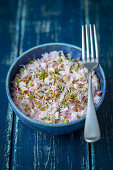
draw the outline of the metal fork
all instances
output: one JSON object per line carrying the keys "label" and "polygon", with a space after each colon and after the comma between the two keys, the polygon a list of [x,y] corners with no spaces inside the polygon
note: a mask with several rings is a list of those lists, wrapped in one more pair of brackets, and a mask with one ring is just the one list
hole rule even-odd
{"label": "metal fork", "polygon": [[[88,27],[86,24],[85,29],[83,25],[82,28],[82,58],[84,66],[88,69],[88,100],[87,113],[85,122],[84,135],[84,139],[88,142],[94,142],[100,139],[100,130],[98,121],[96,113],[94,103],[93,103],[92,86],[91,73],[93,68],[98,66],[99,62],[98,50],[97,39],[95,25],[93,25],[93,31],[92,33],[92,28],[90,24],[89,26],[90,34],[91,51],[91,57],[90,54],[89,46],[88,31]],[[86,34],[86,41],[87,57],[85,57],[85,32]],[[95,51],[96,56],[94,59],[94,51],[93,38],[94,36]],[[93,34],[94,31],[94,35]]]}

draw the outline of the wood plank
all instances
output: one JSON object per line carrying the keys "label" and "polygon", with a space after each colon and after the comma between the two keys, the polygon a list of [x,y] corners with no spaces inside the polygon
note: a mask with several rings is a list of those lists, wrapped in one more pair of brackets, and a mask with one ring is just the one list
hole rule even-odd
{"label": "wood plank", "polygon": [[[13,143],[12,160],[12,164],[11,169],[21,170],[25,169],[29,170],[38,169],[44,170],[43,169],[53,170],[54,169],[58,170],[63,169],[70,169],[68,170],[77,169],[89,169],[88,149],[88,145],[84,142],[83,135],[83,130],[80,130],[74,133],[69,135],[59,136],[50,135],[40,131],[36,132],[29,128],[25,125],[15,116],[14,120]],[[55,0],[57,1],[48,0],[48,4],[46,1],[27,0],[29,1],[24,1],[23,6],[22,18],[21,23],[21,39],[20,37],[21,42],[19,51],[21,53],[29,48],[39,44],[50,42],[59,42],[57,41],[63,42],[72,43],[78,46],[82,45],[81,44],[81,25],[82,19],[81,6],[80,1],[76,2],[72,0],[66,3],[62,0]]]}
{"label": "wood plank", "polygon": [[113,109],[113,104],[112,106],[113,100],[113,96],[112,98],[113,90],[113,65],[112,67],[113,59],[113,32],[112,27],[113,29],[113,2],[112,0],[104,1],[100,1],[88,0],[86,1],[85,2],[85,10],[86,18],[85,22],[88,23],[95,23],[96,25],[98,36],[99,47],[100,63],[102,66],[105,72],[107,84],[106,96],[102,105],[98,111],[98,118],[100,123],[101,131],[102,136],[100,141],[96,143],[91,146],[92,151],[91,155],[92,161],[92,168],[95,169],[100,169],[105,170],[107,169],[112,170],[113,168],[113,113],[112,115]]}
{"label": "wood plank", "polygon": [[1,119],[0,124],[0,169],[9,169],[10,153],[11,140],[11,136],[13,113],[11,108],[9,104],[6,96],[5,85],[5,81],[6,77],[9,67],[12,63],[15,57],[16,55],[17,57],[18,45],[18,26],[19,16],[17,15],[18,1],[14,1],[12,0],[8,1],[4,0],[5,1],[0,2],[0,121]]}

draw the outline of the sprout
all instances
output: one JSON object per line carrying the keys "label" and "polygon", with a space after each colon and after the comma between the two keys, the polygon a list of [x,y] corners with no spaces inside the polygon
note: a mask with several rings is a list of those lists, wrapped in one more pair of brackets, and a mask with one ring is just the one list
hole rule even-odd
{"label": "sprout", "polygon": [[38,108],[40,108],[41,104],[35,106]]}
{"label": "sprout", "polygon": [[65,120],[62,120],[62,123],[67,123],[67,119],[63,119]]}
{"label": "sprout", "polygon": [[41,109],[43,111],[45,111],[45,109],[43,105]]}
{"label": "sprout", "polygon": [[79,112],[80,109],[80,106],[77,108]]}
{"label": "sprout", "polygon": [[30,110],[30,106],[27,106],[27,110]]}
{"label": "sprout", "polygon": [[99,90],[101,86],[99,83],[98,86]]}
{"label": "sprout", "polygon": [[53,79],[56,80],[57,79],[54,75]]}
{"label": "sprout", "polygon": [[69,97],[73,97],[73,94],[71,93],[70,92]]}
{"label": "sprout", "polygon": [[70,87],[74,87],[74,85],[72,84],[70,84]]}
{"label": "sprout", "polygon": [[20,82],[23,80],[19,79],[16,81]]}
{"label": "sprout", "polygon": [[24,97],[21,95],[19,95],[19,98],[22,99]]}
{"label": "sprout", "polygon": [[67,102],[65,101],[62,102],[63,105],[67,105]]}
{"label": "sprout", "polygon": [[77,97],[75,94],[74,96],[75,100]]}
{"label": "sprout", "polygon": [[21,71],[25,71],[24,70],[23,66],[22,68],[20,68]]}
{"label": "sprout", "polygon": [[38,94],[38,89],[34,92],[37,94]]}
{"label": "sprout", "polygon": [[39,74],[39,78],[42,79],[43,79],[49,75],[47,74],[44,70],[42,74]]}
{"label": "sprout", "polygon": [[55,73],[55,74],[59,74],[59,72],[58,68],[56,68]]}
{"label": "sprout", "polygon": [[62,88],[61,84],[59,87],[58,85],[58,89],[61,90]]}
{"label": "sprout", "polygon": [[24,94],[24,91],[22,91],[22,94]]}
{"label": "sprout", "polygon": [[60,59],[59,63],[60,65],[63,61],[64,60]]}
{"label": "sprout", "polygon": [[53,123],[56,124],[57,123],[56,120],[53,120]]}
{"label": "sprout", "polygon": [[35,62],[33,61],[32,59],[30,62],[31,64]]}
{"label": "sprout", "polygon": [[39,74],[39,78],[42,79],[43,79],[43,74]]}
{"label": "sprout", "polygon": [[27,77],[24,78],[27,80],[29,80],[29,78]]}
{"label": "sprout", "polygon": [[61,52],[59,52],[59,56],[62,56]]}
{"label": "sprout", "polygon": [[55,93],[53,91],[52,94],[53,98],[55,95]]}
{"label": "sprout", "polygon": [[31,86],[33,84],[32,80],[31,83],[30,81],[28,85]]}
{"label": "sprout", "polygon": [[82,84],[81,83],[80,88],[83,88],[84,85]]}
{"label": "sprout", "polygon": [[77,69],[77,66],[75,66],[71,67],[75,70]]}
{"label": "sprout", "polygon": [[16,74],[17,77],[19,77],[19,74]]}
{"label": "sprout", "polygon": [[28,96],[32,99],[33,99],[33,95],[29,93],[28,92]]}

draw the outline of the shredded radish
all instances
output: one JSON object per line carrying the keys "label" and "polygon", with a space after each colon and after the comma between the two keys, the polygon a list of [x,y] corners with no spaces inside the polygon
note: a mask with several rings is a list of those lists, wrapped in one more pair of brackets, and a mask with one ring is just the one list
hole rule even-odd
{"label": "shredded radish", "polygon": [[[80,60],[75,60],[71,59],[70,55],[66,55],[61,51],[55,51],[43,54],[41,59],[34,60],[27,64],[22,66],[19,73],[17,73],[12,83],[13,84],[12,89],[12,93],[13,100],[17,106],[23,113],[32,118],[39,121],[49,123],[65,123],[74,121],[86,115],[87,111],[88,89],[88,73],[86,68],[85,68]],[[94,102],[95,106],[99,101],[101,97],[102,93],[100,90],[100,85],[99,80],[94,71],[92,71],[92,89]]]}

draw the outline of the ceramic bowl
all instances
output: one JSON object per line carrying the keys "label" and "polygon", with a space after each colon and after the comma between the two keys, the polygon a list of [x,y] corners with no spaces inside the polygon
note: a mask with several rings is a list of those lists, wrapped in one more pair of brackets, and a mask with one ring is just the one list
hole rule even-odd
{"label": "ceramic bowl", "polygon": [[[8,72],[6,82],[6,90],[7,96],[12,107],[14,111],[18,116],[22,122],[29,126],[35,130],[42,130],[49,133],[57,135],[66,134],[70,133],[84,126],[84,123],[86,116],[83,117],[78,120],[69,123],[59,124],[50,124],[37,121],[30,118],[20,111],[13,101],[11,95],[11,87],[12,83],[11,83],[15,76],[15,75],[19,70],[21,66],[20,65],[26,64],[30,61],[34,59],[41,58],[41,55],[45,53],[45,52],[58,51],[62,50],[65,54],[69,54],[68,53],[72,55],[72,58],[77,59],[79,56],[81,60],[81,57],[82,53],[81,48],[78,47],[70,44],[60,43],[47,43],[49,44],[45,44],[34,47],[28,50],[19,56],[16,61],[12,64]],[[96,111],[100,106],[104,98],[106,89],[106,81],[104,73],[102,68],[99,64],[99,67],[95,68],[96,73],[100,81],[101,87],[102,93],[103,91],[101,98],[99,102],[96,106]]]}

